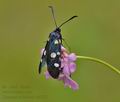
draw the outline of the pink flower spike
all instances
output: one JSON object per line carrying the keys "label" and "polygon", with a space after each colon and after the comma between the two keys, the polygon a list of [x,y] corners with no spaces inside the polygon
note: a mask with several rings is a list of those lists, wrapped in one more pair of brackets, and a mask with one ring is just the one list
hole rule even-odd
{"label": "pink flower spike", "polygon": [[65,63],[63,70],[63,74],[68,75],[72,74],[70,72],[69,66],[66,64]]}
{"label": "pink flower spike", "polygon": [[69,66],[70,67],[70,71],[71,73],[75,72],[76,68],[76,64],[72,62],[71,62]]}
{"label": "pink flower spike", "polygon": [[79,85],[73,80],[68,76],[65,76],[64,78],[64,82],[65,86],[68,86],[74,90],[78,90],[79,89]]}
{"label": "pink flower spike", "polygon": [[75,53],[71,53],[68,57],[70,61],[75,61],[76,60],[76,56]]}
{"label": "pink flower spike", "polygon": [[[72,75],[75,71],[76,70],[76,66],[75,61],[76,61],[76,57],[75,53],[68,53],[67,49],[62,46],[61,47],[61,53],[59,59],[61,61],[61,65],[59,69],[60,69],[59,75],[57,79],[57,80],[62,81],[63,81],[65,87],[69,87],[74,90],[78,90],[79,89],[79,85],[73,80],[72,80],[70,76],[72,76]],[[47,70],[45,73],[46,80],[47,78],[48,80],[51,76]],[[41,56],[44,52],[44,49],[42,49],[41,54]]]}
{"label": "pink flower spike", "polygon": [[79,88],[79,86],[74,80],[70,79],[70,84],[72,89],[74,90],[78,90]]}

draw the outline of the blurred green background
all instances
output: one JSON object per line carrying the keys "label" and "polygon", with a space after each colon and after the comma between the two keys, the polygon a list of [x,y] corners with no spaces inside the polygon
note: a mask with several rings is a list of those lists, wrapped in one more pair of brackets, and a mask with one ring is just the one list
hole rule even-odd
{"label": "blurred green background", "polygon": [[105,66],[98,63],[80,59],[77,60],[77,70],[72,76],[75,81],[79,83],[80,87],[79,91],[74,91],[68,88],[64,88],[63,83],[52,79],[50,80],[46,80],[44,74],[45,68],[43,68],[41,76],[38,73],[38,66],[40,59],[40,49],[44,47],[46,39],[47,39],[50,32],[54,30],[55,26],[52,18],[50,9],[48,8],[49,4],[54,6],[57,23],[60,24],[64,21],[70,17],[74,15],[80,16],[62,27],[62,34],[71,48],[71,50],[79,55],[83,55],[90,56],[102,59],[110,63],[115,66],[120,70],[120,0],[0,0],[0,102],[65,102],[63,101],[71,102],[75,101],[76,102],[120,102],[120,76]]}

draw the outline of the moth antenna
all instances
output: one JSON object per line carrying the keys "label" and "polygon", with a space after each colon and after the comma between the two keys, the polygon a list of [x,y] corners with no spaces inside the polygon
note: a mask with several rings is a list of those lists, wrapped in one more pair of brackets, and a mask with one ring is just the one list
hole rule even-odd
{"label": "moth antenna", "polygon": [[57,28],[57,23],[55,18],[53,6],[47,6],[51,9],[53,18],[56,28]]}
{"label": "moth antenna", "polygon": [[59,27],[59,28],[66,23],[71,20],[79,16],[74,16],[70,18],[66,21],[62,23]]}

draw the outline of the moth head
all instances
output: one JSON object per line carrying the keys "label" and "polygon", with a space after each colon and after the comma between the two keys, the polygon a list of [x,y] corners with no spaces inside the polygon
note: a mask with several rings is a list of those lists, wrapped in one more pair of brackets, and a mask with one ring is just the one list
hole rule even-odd
{"label": "moth head", "polygon": [[61,32],[61,29],[59,27],[55,29],[55,32]]}

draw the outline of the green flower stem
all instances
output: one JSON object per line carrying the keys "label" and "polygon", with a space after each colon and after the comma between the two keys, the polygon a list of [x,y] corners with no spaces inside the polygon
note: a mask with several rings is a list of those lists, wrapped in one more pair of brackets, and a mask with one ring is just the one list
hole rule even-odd
{"label": "green flower stem", "polygon": [[106,62],[102,60],[96,58],[85,56],[77,56],[77,58],[82,59],[90,60],[93,61],[98,62],[107,66],[112,70],[119,74],[120,76],[120,70],[119,70],[113,66]]}

